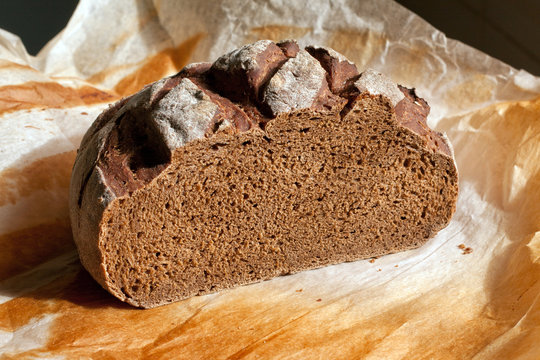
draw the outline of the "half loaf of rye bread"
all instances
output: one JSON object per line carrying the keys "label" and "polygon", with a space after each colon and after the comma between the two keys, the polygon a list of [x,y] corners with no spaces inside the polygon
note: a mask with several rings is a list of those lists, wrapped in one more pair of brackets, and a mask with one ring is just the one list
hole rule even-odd
{"label": "half loaf of rye bread", "polygon": [[411,90],[397,85],[383,75],[369,69],[360,74],[354,64],[332,49],[312,46],[302,49],[293,40],[276,43],[262,40],[230,52],[213,63],[190,64],[178,74],[153,83],[137,93],[114,104],[97,118],[82,140],[72,174],[70,193],[70,208],[73,233],[83,265],[101,285],[119,299],[137,307],[150,308],[193,296],[340,262],[356,260],[419,247],[448,223],[455,209],[458,190],[457,173],[450,144],[442,134],[432,131],[425,122],[430,107]]}

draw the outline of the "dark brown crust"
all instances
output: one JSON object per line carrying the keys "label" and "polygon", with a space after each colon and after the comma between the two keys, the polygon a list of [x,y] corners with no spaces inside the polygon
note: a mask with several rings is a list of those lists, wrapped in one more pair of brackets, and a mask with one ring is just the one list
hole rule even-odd
{"label": "dark brown crust", "polygon": [[428,145],[432,150],[440,152],[451,157],[453,156],[450,148],[441,134],[430,129],[427,123],[427,118],[430,108],[425,100],[417,96],[414,89],[409,89],[398,84],[400,90],[404,93],[405,98],[397,104],[395,110],[397,118],[401,125],[422,136],[426,139]]}
{"label": "dark brown crust", "polygon": [[257,54],[254,60],[255,64],[253,68],[244,68],[244,64],[231,62],[224,65],[219,61],[224,57],[217,60],[210,69],[207,75],[210,83],[212,83],[217,91],[221,94],[236,102],[242,102],[246,99],[258,101],[261,88],[269,79],[273,75],[273,71],[283,64],[288,58],[283,52],[280,47],[271,42],[265,49]]}
{"label": "dark brown crust", "polygon": [[159,137],[156,130],[146,128],[148,121],[137,124],[137,120],[133,113],[126,111],[117,121],[105,143],[104,148],[98,160],[97,167],[102,170],[108,185],[116,196],[122,196],[141,188],[162,172],[170,163],[171,154]]}
{"label": "dark brown crust", "polygon": [[295,40],[286,40],[282,41],[277,43],[277,44],[281,49],[286,57],[289,58],[295,57],[300,50],[299,46]]}
{"label": "dark brown crust", "polygon": [[330,90],[335,94],[341,95],[346,88],[350,86],[352,79],[356,78],[359,74],[356,66],[348,61],[339,59],[333,56],[328,49],[319,47],[309,46],[305,49],[321,63],[322,67],[327,71],[327,80]]}
{"label": "dark brown crust", "polygon": [[249,116],[239,105],[234,103],[229,99],[220,95],[209,86],[207,78],[202,73],[202,76],[196,77],[188,77],[196,84],[211,98],[213,102],[217,104],[219,108],[219,112],[215,116],[212,126],[208,130],[208,134],[210,135],[216,132],[220,125],[226,120],[231,121],[235,130],[242,131],[247,131],[258,124],[257,119],[252,116]]}
{"label": "dark brown crust", "polygon": [[[153,111],[171,90],[187,79],[205,96],[207,102],[215,105],[215,110],[204,131],[204,137],[211,137],[222,131],[233,132],[245,132],[254,128],[264,129],[275,118],[261,97],[262,92],[276,72],[289,60],[297,56],[300,50],[296,42],[288,40],[277,44],[271,43],[253,59],[256,65],[248,70],[234,64],[226,67],[208,63],[190,65],[174,76],[148,86],[139,93],[119,101],[98,117],[83,139],[74,167],[70,192],[70,207],[74,236],[84,265],[102,286],[120,298],[119,292],[109,281],[103,267],[99,243],[102,213],[115,198],[127,196],[150,183],[169,166],[174,147],[165,144],[164,135],[156,124]],[[332,55],[327,49],[308,47],[307,51],[318,61],[326,73],[309,108],[315,114],[323,112],[340,113],[342,118],[352,111],[358,99],[372,95],[360,92],[353,85],[359,76],[356,66]],[[420,136],[429,150],[453,158],[452,151],[444,137],[427,126],[429,107],[425,101],[417,96],[414,90],[399,86],[405,97],[394,108],[388,103],[399,125]]]}

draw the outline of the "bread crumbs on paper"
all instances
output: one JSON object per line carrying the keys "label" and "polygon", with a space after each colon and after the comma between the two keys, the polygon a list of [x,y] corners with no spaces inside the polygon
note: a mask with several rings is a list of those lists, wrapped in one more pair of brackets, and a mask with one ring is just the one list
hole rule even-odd
{"label": "bread crumbs on paper", "polygon": [[468,247],[464,244],[459,244],[458,247],[461,251],[462,249],[462,255],[466,255],[472,253],[473,251],[474,250],[470,247]]}

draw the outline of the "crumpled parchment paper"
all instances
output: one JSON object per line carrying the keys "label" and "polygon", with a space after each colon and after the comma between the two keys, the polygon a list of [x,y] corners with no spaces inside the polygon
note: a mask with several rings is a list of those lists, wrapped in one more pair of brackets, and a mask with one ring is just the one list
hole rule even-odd
{"label": "crumpled parchment paper", "polygon": [[[0,29],[0,354],[0,358],[103,359],[147,358],[212,359],[274,358],[377,359],[540,359],[540,78],[517,70],[470,47],[449,38],[412,13],[390,0],[313,0],[309,2],[228,0],[213,2],[161,0],[81,0],[67,27],[35,57],[28,55],[18,37]],[[214,60],[217,56],[243,44],[264,38],[274,39],[295,38],[303,45],[314,43],[330,46],[346,55],[362,69],[370,66],[387,74],[401,84],[414,88],[432,106],[429,125],[448,134],[454,146],[460,177],[460,192],[457,210],[451,224],[420,249],[369,260],[332,266],[184,301],[151,310],[137,310],[119,302],[99,287],[80,266],[69,229],[67,197],[71,168],[80,139],[95,117],[110,103],[141,88],[145,84],[175,72],[189,62]]]}

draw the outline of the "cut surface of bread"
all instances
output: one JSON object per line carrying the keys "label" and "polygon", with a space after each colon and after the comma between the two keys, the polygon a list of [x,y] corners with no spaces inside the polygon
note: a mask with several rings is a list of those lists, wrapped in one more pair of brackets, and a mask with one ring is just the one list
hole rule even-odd
{"label": "cut surface of bread", "polygon": [[263,40],[226,54],[213,64],[195,64],[112,106],[97,119],[83,140],[73,171],[70,204],[74,235],[83,265],[107,291],[136,307],[150,308],[197,295],[328,265],[417,248],[449,223],[457,198],[457,173],[450,146],[444,136],[427,128],[428,105],[411,90],[398,86],[372,69],[359,74],[354,65],[330,48],[310,47],[302,51],[293,40],[277,44]]}

